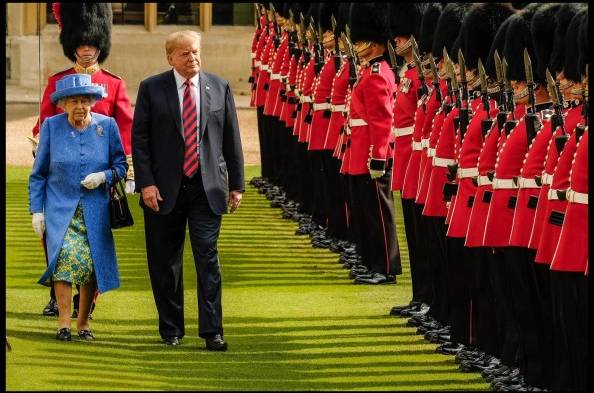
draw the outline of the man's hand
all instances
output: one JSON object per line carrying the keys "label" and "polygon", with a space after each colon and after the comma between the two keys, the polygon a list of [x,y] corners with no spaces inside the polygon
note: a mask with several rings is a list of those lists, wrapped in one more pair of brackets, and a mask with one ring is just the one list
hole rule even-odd
{"label": "man's hand", "polygon": [[145,187],[141,189],[144,204],[156,212],[159,212],[160,209],[158,203],[164,200],[161,196],[157,187],[153,185]]}
{"label": "man's hand", "polygon": [[45,231],[45,224],[44,213],[33,213],[32,220],[32,225],[35,232],[38,236],[39,238],[43,238],[43,235]]}
{"label": "man's hand", "polygon": [[242,193],[239,191],[231,191],[229,197],[228,205],[229,207],[229,212],[232,213],[239,207],[242,197]]}
{"label": "man's hand", "polygon": [[373,179],[377,179],[381,177],[385,174],[385,171],[383,170],[376,170],[370,169],[369,172],[372,180]]}
{"label": "man's hand", "polygon": [[133,194],[135,189],[135,181],[133,180],[127,180],[125,183],[125,193],[128,194]]}
{"label": "man's hand", "polygon": [[88,174],[82,182],[81,180],[81,185],[88,189],[94,189],[105,182],[106,178],[104,172],[96,172],[94,173]]}

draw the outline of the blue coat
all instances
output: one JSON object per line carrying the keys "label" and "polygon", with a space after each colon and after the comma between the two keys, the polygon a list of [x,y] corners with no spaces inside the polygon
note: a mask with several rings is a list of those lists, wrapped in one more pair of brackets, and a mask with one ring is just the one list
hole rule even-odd
{"label": "blue coat", "polygon": [[[43,123],[37,152],[29,182],[30,213],[44,212],[45,218],[48,267],[38,282],[43,283],[50,278],[56,267],[57,261],[68,226],[80,201],[82,201],[82,208],[98,289],[102,293],[120,286],[117,261],[110,223],[109,196],[107,184],[113,184],[112,168],[123,178],[127,169],[126,160],[115,119],[93,112],[91,123],[82,134],[68,123],[67,114],[63,113],[46,119]],[[85,189],[80,183],[89,173],[104,171],[107,182],[92,190]]]}

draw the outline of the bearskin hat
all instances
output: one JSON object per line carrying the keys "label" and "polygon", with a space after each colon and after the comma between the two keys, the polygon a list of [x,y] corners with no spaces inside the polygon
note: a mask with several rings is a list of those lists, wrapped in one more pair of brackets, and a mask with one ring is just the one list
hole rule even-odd
{"label": "bearskin hat", "polygon": [[337,22],[337,30],[336,34],[339,35],[343,32],[345,31],[345,25],[348,24],[349,18],[350,7],[351,3],[339,3],[337,11],[337,14],[335,15]]}
{"label": "bearskin hat", "polygon": [[[523,52],[525,47],[530,57],[533,70],[538,69],[538,63],[534,52],[534,48],[531,35],[531,20],[538,8],[545,4],[538,4],[532,3],[525,8],[520,12],[510,17],[510,23],[506,32],[505,45],[503,52],[503,56],[506,60],[508,65],[507,72],[507,77],[509,80],[522,81],[526,81]],[[535,82],[539,82],[534,71],[533,73]]]}
{"label": "bearskin hat", "polygon": [[109,54],[111,46],[111,30],[113,19],[112,9],[110,3],[102,3],[79,2],[75,3],[60,3],[55,5],[54,12],[56,18],[61,28],[59,39],[63,49],[64,55],[72,61],[76,63],[75,49],[84,44],[92,45],[100,49],[100,53],[98,57],[98,62],[101,63],[106,60]]}
{"label": "bearskin hat", "polygon": [[283,2],[271,2],[274,8],[276,13],[281,14],[279,15],[283,16],[283,12],[284,4]]}
{"label": "bearskin hat", "polygon": [[451,50],[455,40],[457,39],[463,18],[470,5],[466,3],[451,3],[444,7],[443,9],[437,23],[434,33],[434,39],[431,51],[434,57],[441,59],[443,52],[444,46],[451,56]]}
{"label": "bearskin hat", "polygon": [[534,15],[531,22],[531,31],[533,46],[536,57],[537,66],[533,70],[535,78],[546,82],[546,70],[549,66],[549,63],[553,47],[556,20],[555,16],[561,5],[559,4],[549,4],[540,8]]}
{"label": "bearskin hat", "polygon": [[581,75],[585,75],[586,71],[586,66],[589,62],[589,57],[588,32],[588,12],[586,9],[586,14],[584,18],[580,29],[579,36],[579,56],[578,63],[579,71]]}
{"label": "bearskin hat", "polygon": [[460,47],[464,55],[467,69],[476,69],[479,57],[486,62],[491,44],[500,25],[508,18],[514,14],[514,10],[507,5],[500,3],[480,3],[471,7],[464,18],[462,23],[460,36],[461,40]]}
{"label": "bearskin hat", "polygon": [[571,20],[575,15],[579,11],[585,6],[583,4],[571,3],[566,3],[561,5],[556,15],[556,22],[553,46],[553,50],[549,60],[550,72],[554,75],[562,70],[565,62],[565,37],[568,26]]}
{"label": "bearskin hat", "polygon": [[495,77],[496,75],[494,55],[496,50],[501,58],[505,44],[506,33],[511,20],[511,16],[503,22],[498,29],[492,42],[486,62],[484,63],[485,67],[485,72],[490,76]]}
{"label": "bearskin hat", "polygon": [[586,23],[587,13],[587,9],[582,9],[571,20],[567,28],[565,39],[565,61],[563,71],[565,78],[574,82],[580,82],[581,78],[581,74],[579,64],[579,58],[580,54],[579,47],[579,35],[582,25]]}
{"label": "bearskin hat", "polygon": [[412,35],[418,36],[418,31],[421,21],[423,11],[426,6],[422,3],[407,3],[393,2],[388,5],[389,12],[388,15],[388,21],[390,33],[392,38],[399,36],[405,37],[409,37]]}
{"label": "bearskin hat", "polygon": [[305,17],[305,14],[309,8],[310,4],[308,3],[304,3],[294,2],[296,3],[292,3],[290,9],[292,10],[294,17],[294,23],[299,24],[301,20],[300,18],[300,14],[303,13]]}
{"label": "bearskin hat", "polygon": [[434,36],[435,28],[443,7],[440,3],[428,3],[422,16],[419,33],[417,40],[419,50],[422,54],[431,52]]}
{"label": "bearskin hat", "polygon": [[387,3],[351,3],[349,15],[349,25],[351,29],[351,38],[353,43],[360,41],[369,41],[384,44],[389,40],[389,33],[387,17]]}
{"label": "bearskin hat", "polygon": [[318,9],[318,14],[316,20],[320,25],[323,31],[332,30],[331,16],[334,15],[335,19],[337,16],[338,4],[333,2],[327,3],[322,3]]}
{"label": "bearskin hat", "polygon": [[285,3],[282,3],[282,8],[280,11],[280,15],[285,18],[287,19],[290,17],[289,10],[291,7],[291,3],[287,2],[283,2]]}

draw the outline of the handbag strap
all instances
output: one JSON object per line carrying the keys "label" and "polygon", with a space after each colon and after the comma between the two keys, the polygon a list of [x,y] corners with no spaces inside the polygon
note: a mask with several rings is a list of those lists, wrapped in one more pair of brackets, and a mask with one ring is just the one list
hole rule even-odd
{"label": "handbag strap", "polygon": [[119,198],[117,199],[126,198],[125,192],[120,178],[115,170],[116,169],[111,168],[112,176],[113,179],[112,182],[111,190],[112,194],[116,194]]}

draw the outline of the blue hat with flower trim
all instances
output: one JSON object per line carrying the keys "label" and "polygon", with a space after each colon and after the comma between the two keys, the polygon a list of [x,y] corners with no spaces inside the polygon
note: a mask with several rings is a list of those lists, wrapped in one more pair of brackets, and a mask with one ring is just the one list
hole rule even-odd
{"label": "blue hat with flower trim", "polygon": [[56,82],[56,91],[51,96],[52,103],[55,104],[61,99],[66,97],[84,95],[92,96],[96,100],[100,100],[106,97],[105,89],[101,86],[93,84],[91,80],[91,76],[87,74],[70,74],[65,76]]}

